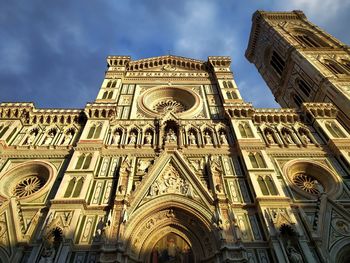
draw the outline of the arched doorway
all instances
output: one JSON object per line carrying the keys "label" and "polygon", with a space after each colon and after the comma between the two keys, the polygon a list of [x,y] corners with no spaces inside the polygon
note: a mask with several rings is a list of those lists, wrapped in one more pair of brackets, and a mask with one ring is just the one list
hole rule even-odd
{"label": "arched doorway", "polygon": [[[209,216],[200,213],[200,205],[196,211],[189,206],[178,202],[170,202],[167,196],[167,203],[158,204],[156,209],[152,209],[152,206],[137,211],[130,219],[125,229],[126,251],[127,257],[131,260],[140,261],[150,263],[157,262],[186,262],[187,259],[194,263],[215,258],[217,251],[218,236],[216,236]],[[172,195],[173,199],[182,198],[184,197]]]}
{"label": "arched doorway", "polygon": [[194,257],[192,249],[190,244],[183,238],[177,234],[173,232],[169,232],[164,236],[157,241],[152,250],[150,258],[150,263],[168,263],[173,262],[173,263],[177,262],[186,263],[195,262]]}

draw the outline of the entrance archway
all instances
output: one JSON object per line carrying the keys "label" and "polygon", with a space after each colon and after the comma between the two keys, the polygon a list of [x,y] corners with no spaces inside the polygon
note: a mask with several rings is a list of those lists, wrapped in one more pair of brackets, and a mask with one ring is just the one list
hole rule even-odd
{"label": "entrance archway", "polygon": [[[217,251],[217,239],[216,232],[212,227],[210,219],[203,216],[198,211],[179,203],[168,202],[168,206],[159,205],[157,209],[147,209],[147,213],[137,213],[131,218],[125,229],[126,251],[127,256],[132,260],[150,263],[157,262],[152,260],[156,258],[155,255],[157,253],[158,262],[168,262],[166,253],[173,252],[171,246],[175,246],[177,253],[175,253],[175,260],[190,258],[190,262],[199,262],[214,258]],[[170,262],[187,262],[185,261],[169,261]],[[170,247],[165,247],[167,243]]]}

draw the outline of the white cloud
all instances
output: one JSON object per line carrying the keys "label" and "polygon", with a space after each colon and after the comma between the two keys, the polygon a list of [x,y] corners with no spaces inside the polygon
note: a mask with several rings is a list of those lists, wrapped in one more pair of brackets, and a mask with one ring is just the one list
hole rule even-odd
{"label": "white cloud", "polygon": [[350,6],[350,0],[292,0],[288,1],[279,1],[275,4],[282,10],[300,9],[305,12],[308,17],[312,17],[319,21],[326,20],[335,19],[339,11]]}
{"label": "white cloud", "polygon": [[233,44],[234,40],[233,35],[229,35],[225,33],[225,29],[221,28],[220,24],[221,20],[218,13],[218,6],[208,1],[194,1],[190,2],[187,2],[185,6],[185,13],[181,16],[176,17],[177,22],[176,27],[177,32],[176,41],[174,45],[176,55],[180,55],[203,59],[210,55],[229,55],[233,53],[234,46]]}

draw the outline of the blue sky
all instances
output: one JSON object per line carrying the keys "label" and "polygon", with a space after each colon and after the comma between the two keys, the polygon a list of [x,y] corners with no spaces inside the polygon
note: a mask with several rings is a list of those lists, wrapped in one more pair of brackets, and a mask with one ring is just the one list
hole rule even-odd
{"label": "blue sky", "polygon": [[0,8],[0,101],[33,101],[37,107],[83,108],[86,103],[94,100],[104,77],[107,55],[130,55],[133,59],[137,59],[168,54],[168,50],[174,55],[206,60],[208,56],[222,55],[232,57],[231,68],[243,98],[257,107],[278,107],[271,93],[253,65],[248,62],[244,56],[251,27],[251,16],[255,10],[289,11],[295,9],[303,10],[310,20],[347,44],[350,43],[349,27],[350,23],[350,0],[200,0],[113,0],[79,0],[71,1],[65,0],[55,1],[33,0],[29,1],[11,0],[1,0]]}

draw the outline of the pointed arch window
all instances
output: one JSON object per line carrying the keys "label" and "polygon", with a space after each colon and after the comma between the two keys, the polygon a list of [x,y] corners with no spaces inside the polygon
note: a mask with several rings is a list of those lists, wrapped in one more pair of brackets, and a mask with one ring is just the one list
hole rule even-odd
{"label": "pointed arch window", "polygon": [[327,122],[325,125],[327,129],[331,134],[333,137],[338,138],[344,138],[345,136],[345,135],[340,129],[337,124],[336,124],[333,122]]}
{"label": "pointed arch window", "polygon": [[107,100],[108,99],[112,99],[113,93],[111,90],[108,94]]}
{"label": "pointed arch window", "polygon": [[90,166],[92,158],[92,154],[86,154],[88,155],[83,154],[82,153],[79,157],[75,167],[75,169],[88,169]]}
{"label": "pointed arch window", "polygon": [[342,64],[345,69],[349,72],[350,72],[350,61],[348,60],[342,60]]}
{"label": "pointed arch window", "polygon": [[240,123],[239,125],[239,129],[240,133],[243,138],[253,138],[254,136],[250,127],[248,123]]}
{"label": "pointed arch window", "polygon": [[227,82],[225,81],[223,81],[223,85],[226,90],[228,87]]}
{"label": "pointed arch window", "polygon": [[285,67],[285,62],[279,54],[275,51],[273,51],[272,54],[270,62],[271,65],[279,76],[281,76],[283,71]]}
{"label": "pointed arch window", "polygon": [[248,155],[249,158],[252,166],[254,168],[265,168],[267,167],[265,161],[263,159],[262,155],[259,153],[252,153],[251,151]]}
{"label": "pointed arch window", "polygon": [[82,177],[79,179],[78,179],[74,177],[70,180],[65,193],[64,196],[65,198],[69,198],[71,197],[75,198],[79,197],[84,183],[84,177]]}
{"label": "pointed arch window", "polygon": [[298,108],[299,107],[302,105],[303,101],[301,98],[298,94],[294,94],[293,97],[294,102]]}
{"label": "pointed arch window", "polygon": [[308,97],[309,97],[311,92],[311,88],[304,80],[300,79],[297,82],[298,88]]}
{"label": "pointed arch window", "polygon": [[87,138],[88,139],[93,139],[91,138],[95,139],[99,138],[102,130],[102,124],[100,123],[98,124],[93,124],[90,128]]}
{"label": "pointed arch window", "polygon": [[228,87],[230,88],[234,88],[232,82],[230,80],[228,83]]}
{"label": "pointed arch window", "polygon": [[226,93],[228,99],[232,99],[231,93],[232,92],[228,91]]}
{"label": "pointed arch window", "polygon": [[263,195],[269,195],[269,194],[266,183],[262,176],[259,176],[258,179],[258,183],[260,188]]}
{"label": "pointed arch window", "polygon": [[9,127],[10,126],[6,126],[1,130],[0,134],[0,138],[2,138],[7,131],[8,131]]}
{"label": "pointed arch window", "polygon": [[275,185],[271,177],[267,175],[268,176],[258,176],[258,178],[257,180],[260,188],[263,195],[277,195],[278,193]]}
{"label": "pointed arch window", "polygon": [[105,91],[103,94],[102,99],[106,99],[108,94],[108,91]]}
{"label": "pointed arch window", "polygon": [[343,74],[345,73],[343,69],[335,62],[330,60],[325,60],[327,61],[323,61],[325,62],[323,63],[326,68],[334,74]]}
{"label": "pointed arch window", "polygon": [[111,87],[112,83],[112,81],[108,81],[106,88],[107,86],[107,88]]}

